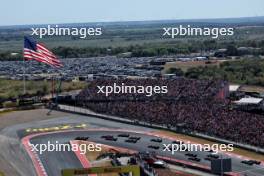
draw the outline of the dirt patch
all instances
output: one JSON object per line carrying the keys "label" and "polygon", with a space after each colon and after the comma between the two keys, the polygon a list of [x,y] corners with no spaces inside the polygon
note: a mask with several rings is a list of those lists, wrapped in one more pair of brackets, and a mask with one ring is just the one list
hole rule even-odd
{"label": "dirt patch", "polygon": [[[86,155],[87,158],[91,163],[93,167],[103,167],[112,166],[111,161],[109,160],[103,160],[95,162],[93,161],[96,161],[97,157],[105,153],[111,152],[113,153],[114,151],[112,149],[102,146],[102,150],[100,151],[91,151],[87,150],[85,155]],[[105,174],[97,174],[97,176],[119,176],[119,174],[117,173],[109,173]],[[87,145],[92,143],[84,141],[83,141],[79,141],[79,144],[85,144]],[[94,144],[93,142],[92,144]]]}

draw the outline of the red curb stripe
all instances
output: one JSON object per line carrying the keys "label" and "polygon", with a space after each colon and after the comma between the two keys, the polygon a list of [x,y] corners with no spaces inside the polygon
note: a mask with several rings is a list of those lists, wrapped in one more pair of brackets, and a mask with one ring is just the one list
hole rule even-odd
{"label": "red curb stripe", "polygon": [[36,152],[34,152],[30,144],[30,141],[29,141],[31,137],[29,136],[27,136],[22,139],[22,143],[24,146],[32,161],[38,176],[47,176],[47,174],[43,165]]}
{"label": "red curb stripe", "polygon": [[[86,154],[81,154],[81,152],[78,146],[77,151],[74,151],[75,154],[81,163],[84,168],[90,168],[92,166],[90,162],[85,155]],[[70,141],[70,144],[72,145],[75,144],[73,145],[77,145],[79,146],[78,142],[74,140]],[[97,176],[97,174],[89,174],[89,176]]]}

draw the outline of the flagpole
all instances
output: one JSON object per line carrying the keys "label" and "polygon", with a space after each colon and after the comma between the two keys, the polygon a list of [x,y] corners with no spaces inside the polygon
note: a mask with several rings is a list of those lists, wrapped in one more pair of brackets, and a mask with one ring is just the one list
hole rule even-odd
{"label": "flagpole", "polygon": [[25,59],[23,56],[23,63],[24,67],[23,72],[23,95],[27,94],[26,93],[26,89],[25,76]]}
{"label": "flagpole", "polygon": [[[62,65],[58,58],[50,51],[43,45],[38,43],[33,39],[32,39],[25,37],[24,38],[24,48],[23,52],[24,56],[23,58],[24,70],[23,76],[24,88],[24,94],[26,93],[25,76],[26,70],[25,59],[29,60],[33,59],[38,61],[39,62],[45,63],[52,66],[57,67],[61,67]],[[36,58],[35,54],[39,56]]]}

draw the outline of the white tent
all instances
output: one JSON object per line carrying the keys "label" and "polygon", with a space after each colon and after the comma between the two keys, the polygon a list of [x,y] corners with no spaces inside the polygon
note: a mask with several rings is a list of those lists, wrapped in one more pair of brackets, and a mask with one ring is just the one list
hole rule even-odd
{"label": "white tent", "polygon": [[240,100],[233,102],[240,105],[247,104],[258,104],[264,99],[262,98],[256,98],[252,97],[249,97],[245,98],[241,98]]}

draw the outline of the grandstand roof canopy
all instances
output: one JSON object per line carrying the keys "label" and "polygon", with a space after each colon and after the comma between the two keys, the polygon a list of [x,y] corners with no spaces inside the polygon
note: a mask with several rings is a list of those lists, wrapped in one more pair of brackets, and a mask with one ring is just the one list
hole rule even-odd
{"label": "grandstand roof canopy", "polygon": [[242,98],[239,100],[234,102],[237,104],[258,104],[264,99],[262,98],[256,98],[252,97],[248,97],[246,98]]}
{"label": "grandstand roof canopy", "polygon": [[229,90],[230,92],[234,92],[238,90],[240,87],[240,85],[229,85]]}

